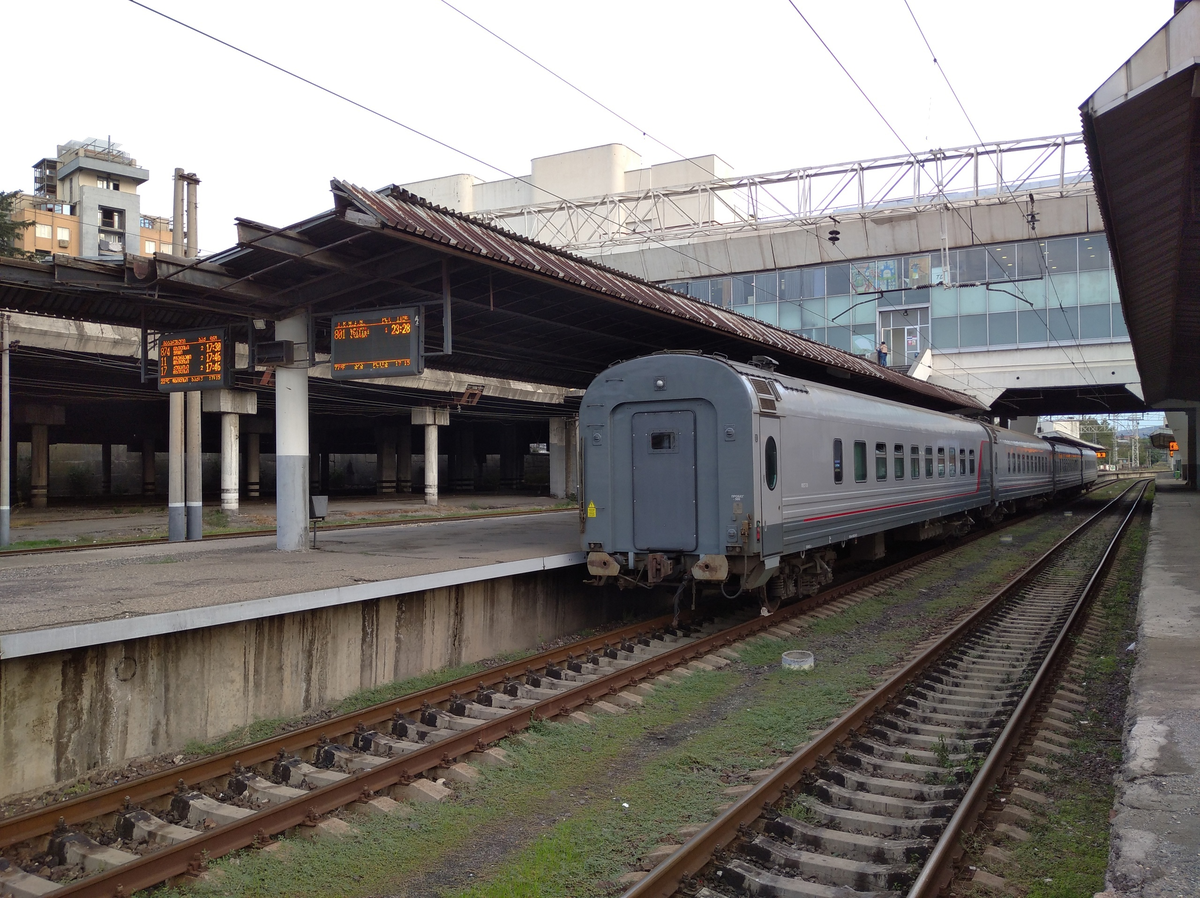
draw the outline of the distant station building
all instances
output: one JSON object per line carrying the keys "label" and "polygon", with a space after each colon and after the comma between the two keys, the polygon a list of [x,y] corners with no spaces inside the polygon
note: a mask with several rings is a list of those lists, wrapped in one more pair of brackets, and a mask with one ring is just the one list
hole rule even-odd
{"label": "distant station building", "polygon": [[160,250],[169,251],[172,239],[170,218],[142,214],[138,188],[151,177],[119,144],[91,139],[73,140],[58,146],[56,155],[38,160],[34,165],[34,187],[32,193],[23,193],[16,201],[12,217],[16,221],[33,221],[16,239],[15,247],[43,258],[58,254],[87,258],[118,258],[128,254],[151,255]]}
{"label": "distant station building", "polygon": [[617,144],[535,158],[526,177],[486,182],[465,173],[402,185],[418,195],[726,308],[873,360],[881,340],[889,347],[887,364],[937,384],[971,393],[1004,415],[1008,399],[1025,414],[1140,409],[1142,396],[1105,234],[1080,134],[957,148],[739,177],[713,155],[645,167],[635,151]]}

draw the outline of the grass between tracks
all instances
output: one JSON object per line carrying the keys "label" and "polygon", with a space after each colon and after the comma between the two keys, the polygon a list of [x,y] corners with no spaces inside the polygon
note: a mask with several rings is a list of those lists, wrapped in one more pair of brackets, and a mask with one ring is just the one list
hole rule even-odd
{"label": "grass between tracks", "polygon": [[[604,896],[620,891],[613,881],[681,826],[710,820],[726,786],[788,754],[848,708],[918,641],[981,597],[991,593],[1063,534],[1062,516],[1053,522],[1032,521],[1006,532],[1011,542],[988,537],[959,551],[931,571],[833,617],[814,622],[799,639],[783,641],[762,637],[739,647],[741,661],[722,671],[699,672],[679,683],[658,687],[640,709],[613,718],[597,712],[591,725],[537,724],[528,737],[505,741],[515,767],[486,769],[478,782],[456,788],[452,801],[414,806],[406,817],[351,817],[355,833],[340,839],[289,842],[281,855],[246,851],[214,862],[217,876],[190,889],[195,894],[265,896],[445,895],[460,898],[520,898],[524,896]],[[815,651],[817,669],[804,674],[779,669],[780,652],[794,648]]]}
{"label": "grass between tracks", "polygon": [[[1114,774],[1120,770],[1127,695],[1136,656],[1130,649],[1136,637],[1136,611],[1149,528],[1149,514],[1132,523],[1093,613],[1103,632],[1094,650],[1083,659],[1084,674],[1080,681],[1087,703],[1086,724],[1071,745],[1072,755],[1062,760],[1046,792],[1052,803],[1029,829],[1032,838],[1028,842],[1004,844],[1013,860],[1002,865],[982,862],[989,871],[1005,877],[1025,898],[1088,898],[1104,889],[1110,841],[1110,814],[1115,798]],[[994,894],[978,887],[968,886],[954,893],[971,896]],[[1146,495],[1151,500],[1155,489],[1152,483]]]}

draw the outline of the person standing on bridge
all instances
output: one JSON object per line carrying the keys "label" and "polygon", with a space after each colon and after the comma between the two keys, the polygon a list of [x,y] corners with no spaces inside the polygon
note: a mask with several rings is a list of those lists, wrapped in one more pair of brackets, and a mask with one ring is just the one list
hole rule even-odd
{"label": "person standing on bridge", "polygon": [[877,353],[878,363],[885,368],[887,365],[888,347],[885,341],[881,341],[877,348]]}

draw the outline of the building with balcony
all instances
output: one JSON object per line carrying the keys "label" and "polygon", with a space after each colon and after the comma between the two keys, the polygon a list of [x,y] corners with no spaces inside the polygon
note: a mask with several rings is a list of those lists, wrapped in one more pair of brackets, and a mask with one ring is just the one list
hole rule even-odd
{"label": "building with balcony", "polygon": [[151,255],[158,251],[169,251],[172,239],[170,218],[142,214],[137,188],[148,180],[150,174],[116,144],[89,139],[58,145],[56,157],[45,157],[34,164],[34,191],[18,198],[13,210],[13,220],[34,222],[16,240],[15,246],[43,258],[59,253],[86,258],[122,257],[126,252],[138,255]]}

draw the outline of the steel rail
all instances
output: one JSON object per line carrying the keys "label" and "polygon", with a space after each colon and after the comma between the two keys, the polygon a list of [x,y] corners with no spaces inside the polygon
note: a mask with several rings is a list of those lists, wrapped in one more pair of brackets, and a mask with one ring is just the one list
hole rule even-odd
{"label": "steel rail", "polygon": [[952,879],[957,861],[964,851],[960,836],[974,831],[975,825],[988,804],[992,788],[1001,778],[1013,753],[1018,746],[1047,686],[1057,672],[1068,640],[1076,625],[1100,588],[1114,560],[1121,541],[1133,517],[1138,510],[1150,481],[1145,480],[1137,497],[1122,521],[1034,677],[930,855],[908,894],[908,898],[935,898]]}
{"label": "steel rail", "polygon": [[[156,774],[0,821],[0,849],[51,833],[60,819],[69,826],[123,810],[127,797],[134,806],[169,794],[180,779],[195,785],[231,774],[235,761],[248,768],[274,760],[280,752],[313,746],[322,735],[333,740],[355,732],[356,728],[389,721],[395,712],[417,712],[425,702],[436,704],[448,701],[453,693],[473,693],[478,686],[492,686],[550,662],[563,664],[569,653],[580,653],[670,625],[674,615],[664,615],[502,665],[265,740],[181,765]],[[782,608],[768,617],[757,617],[724,632],[701,638],[558,696],[476,727],[393,761],[408,763],[388,785],[442,764],[446,759],[509,736],[535,718],[565,714],[596,699],[596,684],[607,683],[601,696],[620,690],[608,687],[628,674],[623,686],[663,670],[680,653],[689,658],[702,655],[788,620],[1001,530],[1029,520],[1030,514],[1012,518],[1004,527],[983,530],[838,585]],[[153,882],[139,878],[139,889],[196,868],[200,854],[183,861],[178,855],[185,847],[199,847],[211,857],[252,844],[265,828],[249,826],[266,819],[262,811],[237,826],[254,828],[252,836],[239,842],[241,830],[226,826],[210,834],[216,841],[210,846],[192,838],[172,852],[171,869]],[[311,801],[299,801],[279,807],[283,824],[271,832],[279,832],[346,804],[346,800],[322,804],[322,811]],[[120,887],[129,888],[120,875],[143,861],[139,861],[74,885],[64,895],[95,881],[100,891],[77,894],[120,894],[102,889],[101,880],[122,879]],[[353,783],[370,791],[378,787],[362,785],[362,781],[393,767],[391,762],[335,785]],[[304,805],[305,811],[297,817],[292,804]],[[165,849],[142,860],[165,856]],[[1072,532],[1078,532],[1091,522],[1091,517]],[[323,788],[307,797],[326,795]],[[651,673],[638,673],[647,664]]]}
{"label": "steel rail", "polygon": [[[314,823],[317,817],[392,785],[405,783],[423,771],[448,763],[450,759],[517,733],[534,722],[567,714],[619,692],[623,688],[667,671],[775,625],[779,616],[758,616],[726,630],[685,643],[577,687],[462,732],[319,789],[297,800],[257,811],[254,815],[205,833],[56,891],[56,897],[111,898],[147,888],[195,868],[199,858],[219,856],[253,844],[256,840],[307,823]],[[802,604],[814,607],[811,599]],[[179,768],[169,774],[178,777]]]}
{"label": "steel rail", "polygon": [[[122,810],[126,796],[136,805],[172,791],[180,777],[194,784],[228,774],[236,760],[248,767],[274,760],[280,750],[291,751],[314,744],[322,734],[333,741],[354,732],[360,723],[368,726],[390,720],[396,711],[410,713],[419,710],[425,701],[435,705],[449,700],[452,693],[472,694],[480,684],[490,687],[524,674],[526,667],[543,668],[548,662],[563,666],[569,654],[581,654],[602,648],[605,642],[615,642],[665,628],[673,622],[673,615],[669,614],[621,627],[568,645],[528,656],[360,710],[350,712],[271,738],[183,764],[145,778],[126,782],[0,821],[0,849],[51,832],[61,817],[68,826]],[[961,539],[954,545],[942,545],[889,566],[835,586],[787,606],[760,620],[765,628],[789,620],[996,531],[992,529]],[[686,624],[691,615],[685,613],[680,619]],[[1016,518],[1007,527],[1026,519]]]}
{"label": "steel rail", "polygon": [[1086,532],[1137,484],[1131,484],[1070,533],[1059,540],[1011,582],[1003,587],[937,641],[829,726],[808,745],[742,797],[623,894],[623,898],[669,898],[730,844],[761,815],[763,809],[789,794],[797,782],[876,714],[893,701],[908,684],[915,680],[1017,591],[1034,580],[1054,559],[1061,549]]}

